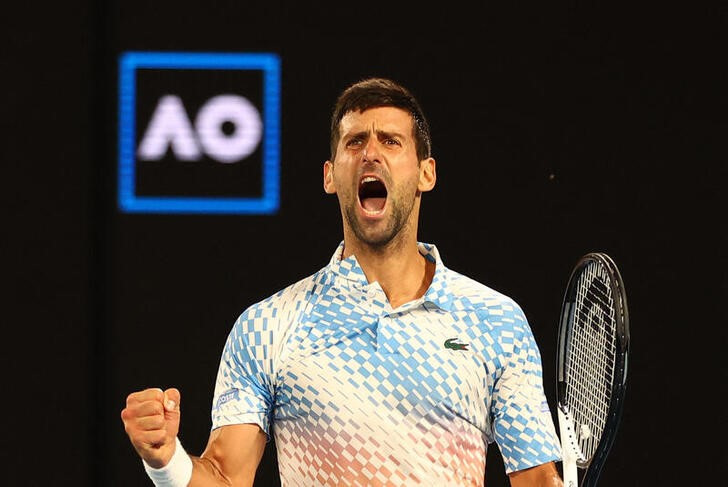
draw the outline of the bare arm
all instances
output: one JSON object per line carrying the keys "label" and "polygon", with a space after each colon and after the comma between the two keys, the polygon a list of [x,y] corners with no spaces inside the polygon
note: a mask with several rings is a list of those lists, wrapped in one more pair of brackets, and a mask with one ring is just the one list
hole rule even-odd
{"label": "bare arm", "polygon": [[[220,427],[212,431],[206,448],[200,457],[189,456],[192,463],[192,474],[188,487],[233,486],[252,486],[257,468],[262,457],[266,442],[266,435],[257,424],[239,424]],[[132,444],[139,455],[148,465],[155,469],[162,468],[170,462],[176,450],[176,439],[179,429],[180,413],[180,392],[176,389],[148,389],[128,395],[126,407],[120,412],[123,423]]]}
{"label": "bare arm", "polygon": [[514,472],[509,475],[511,486],[516,487],[563,487],[563,483],[553,462],[549,462],[538,466]]}
{"label": "bare arm", "polygon": [[263,454],[266,442],[266,435],[258,425],[251,424],[228,425],[214,430],[211,434],[206,448],[200,457],[191,456],[193,463],[193,472],[189,487],[203,487],[216,485],[241,487],[253,485],[256,471]]}

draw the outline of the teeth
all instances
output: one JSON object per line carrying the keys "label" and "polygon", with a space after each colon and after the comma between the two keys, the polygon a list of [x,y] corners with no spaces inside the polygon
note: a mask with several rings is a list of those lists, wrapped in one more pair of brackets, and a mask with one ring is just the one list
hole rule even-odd
{"label": "teeth", "polygon": [[365,183],[378,181],[378,179],[374,177],[370,176],[369,176],[362,179],[361,183]]}

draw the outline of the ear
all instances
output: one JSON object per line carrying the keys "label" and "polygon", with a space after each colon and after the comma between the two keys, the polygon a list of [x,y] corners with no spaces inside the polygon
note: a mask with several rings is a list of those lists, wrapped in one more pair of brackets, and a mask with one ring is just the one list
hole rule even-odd
{"label": "ear", "polygon": [[335,194],[336,191],[333,174],[334,170],[333,163],[328,160],[323,163],[323,185],[324,189],[327,194]]}
{"label": "ear", "polygon": [[436,181],[436,163],[435,159],[431,157],[420,161],[418,190],[421,192],[426,192],[431,190],[434,188]]}

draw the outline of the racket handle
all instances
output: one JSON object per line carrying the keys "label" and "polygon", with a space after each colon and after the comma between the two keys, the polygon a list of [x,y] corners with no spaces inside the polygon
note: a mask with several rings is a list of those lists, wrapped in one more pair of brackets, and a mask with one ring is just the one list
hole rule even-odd
{"label": "racket handle", "polygon": [[565,413],[559,406],[557,410],[562,448],[562,463],[564,487],[578,487],[578,477],[577,460],[578,454],[576,448],[576,435],[573,426],[573,421],[568,413]]}

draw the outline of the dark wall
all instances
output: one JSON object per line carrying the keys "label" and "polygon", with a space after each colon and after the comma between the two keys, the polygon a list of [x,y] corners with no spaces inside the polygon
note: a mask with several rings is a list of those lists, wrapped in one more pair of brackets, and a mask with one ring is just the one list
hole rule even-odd
{"label": "dark wall", "polygon": [[[726,118],[725,17],[719,10],[666,11],[566,6],[473,7],[370,4],[345,5],[220,2],[203,8],[194,2],[128,2],[98,4],[84,2],[47,9],[41,17],[30,7],[7,26],[2,70],[10,85],[3,90],[3,160],[13,177],[6,179],[6,279],[11,288],[7,329],[13,333],[1,360],[9,380],[4,403],[3,456],[11,466],[9,485],[150,485],[118,419],[127,394],[142,387],[178,387],[182,392],[182,439],[190,453],[200,454],[209,433],[212,390],[222,345],[235,318],[244,308],[323,266],[342,237],[336,200],[321,191],[321,164],[328,156],[328,116],[332,102],[346,84],[371,74],[395,78],[411,88],[429,114],[439,178],[437,188],[423,199],[420,239],[437,244],[447,265],[515,298],[525,310],[542,351],[546,387],[552,407],[557,319],[567,274],[580,255],[593,250],[607,251],[620,265],[629,295],[633,339],[626,407],[617,439],[604,472],[602,485],[709,485],[728,474],[728,451],[720,439],[726,428],[718,393],[726,381],[726,298],[725,149]],[[282,60],[281,210],[273,216],[123,214],[116,208],[117,55],[126,50],[276,52]],[[489,452],[488,486],[507,485],[496,448]],[[259,471],[259,485],[277,485],[272,447]]]}

